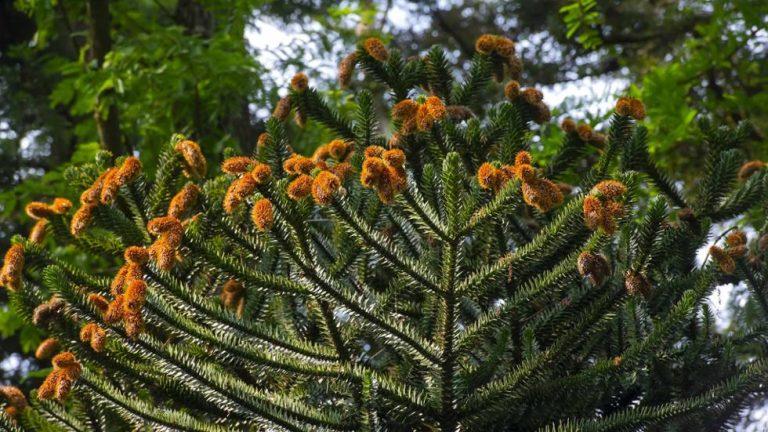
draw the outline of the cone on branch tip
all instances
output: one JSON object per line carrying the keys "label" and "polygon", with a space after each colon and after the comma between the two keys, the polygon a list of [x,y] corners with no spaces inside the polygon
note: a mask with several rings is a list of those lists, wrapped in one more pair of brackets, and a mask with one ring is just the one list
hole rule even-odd
{"label": "cone on branch tip", "polygon": [[632,296],[636,296],[640,295],[647,298],[650,295],[652,286],[647,277],[641,272],[633,270],[628,270],[625,275],[625,288],[628,295]]}
{"label": "cone on branch tip", "polygon": [[11,291],[17,291],[21,286],[21,279],[25,261],[24,254],[24,250],[22,244],[14,244],[7,250],[5,254],[2,268],[0,270],[0,285]]}
{"label": "cone on branch tip", "polygon": [[60,345],[55,338],[47,338],[40,343],[36,349],[35,354],[35,358],[39,360],[45,360],[49,359],[55,355],[60,349]]}
{"label": "cone on branch tip", "polygon": [[764,169],[768,164],[762,161],[758,160],[754,160],[745,163],[741,166],[738,172],[738,177],[740,181],[745,181],[750,178],[754,174]]}
{"label": "cone on branch tip", "polygon": [[379,38],[371,37],[366,39],[363,43],[363,47],[369,56],[380,62],[386,62],[389,58],[389,52],[383,43]]}
{"label": "cone on branch tip", "polygon": [[0,386],[0,401],[5,401],[6,405],[3,410],[9,418],[14,419],[22,413],[27,408],[28,404],[26,397],[19,388],[12,386]]}
{"label": "cone on branch tip", "polygon": [[53,369],[38,389],[37,393],[37,397],[42,400],[55,398],[60,401],[66,398],[69,394],[75,381],[79,378],[82,372],[82,366],[71,352],[63,352],[54,356],[51,362]]}
{"label": "cone on branch tip", "polygon": [[581,276],[587,278],[595,286],[600,286],[610,273],[610,266],[604,256],[590,252],[584,251],[578,257],[577,264],[577,268]]}
{"label": "cone on branch tip", "polygon": [[616,113],[622,116],[627,116],[639,121],[644,120],[646,116],[646,112],[644,104],[639,99],[628,97],[622,97],[618,99],[615,107]]}
{"label": "cone on branch tip", "polygon": [[521,151],[515,156],[515,165],[505,165],[498,168],[492,164],[487,162],[481,165],[477,173],[477,181],[483,189],[490,189],[497,193],[509,180],[516,178],[521,181],[521,188],[524,201],[544,213],[563,202],[563,194],[559,187],[553,182],[540,176],[537,171],[531,164],[531,155],[525,151]]}

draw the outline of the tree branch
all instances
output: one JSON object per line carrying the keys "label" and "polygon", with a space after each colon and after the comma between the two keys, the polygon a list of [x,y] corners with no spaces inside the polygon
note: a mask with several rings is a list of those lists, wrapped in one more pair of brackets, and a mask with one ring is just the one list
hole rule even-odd
{"label": "tree branch", "polygon": [[437,24],[439,28],[452,38],[456,43],[461,51],[463,56],[471,59],[474,54],[474,48],[472,44],[467,42],[457,30],[446,21],[445,17],[440,9],[433,9],[432,12],[433,21]]}

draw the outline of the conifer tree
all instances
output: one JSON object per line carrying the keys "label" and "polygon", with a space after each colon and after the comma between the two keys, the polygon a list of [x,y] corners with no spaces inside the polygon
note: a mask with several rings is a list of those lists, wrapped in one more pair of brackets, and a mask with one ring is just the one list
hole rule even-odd
{"label": "conifer tree", "polygon": [[[439,47],[408,61],[377,39],[368,39],[340,63],[340,85],[347,86],[359,70],[388,89],[390,124],[379,123],[371,92],[358,91],[353,116],[341,116],[300,73],[292,79],[290,94],[280,101],[253,155],[229,155],[218,170],[208,165],[197,144],[182,136],[171,137],[153,173],[143,172],[136,157],[111,158],[107,153],[68,173],[68,181],[84,190],[77,205],[62,199],[27,205],[27,213],[37,221],[28,238],[17,238],[5,257],[1,278],[17,309],[51,336],[36,351],[39,358],[51,358],[52,370],[37,390],[26,396],[9,386],[2,389],[2,429],[52,431],[174,430],[195,431],[268,430],[612,431],[619,430],[722,430],[765,391],[768,366],[762,356],[763,327],[732,335],[718,333],[705,299],[720,283],[744,281],[767,315],[766,271],[768,236],[750,243],[743,226],[710,236],[711,229],[744,214],[742,225],[764,219],[768,181],[762,161],[742,164],[743,127],[731,130],[703,125],[708,155],[699,184],[682,191],[649,156],[644,105],[637,99],[620,98],[604,134],[566,118],[561,124],[566,136],[551,160],[540,160],[532,148],[538,129],[552,117],[539,90],[519,84],[521,66],[512,40],[487,34],[477,41],[475,57],[462,80]],[[317,121],[338,136],[309,156],[292,153],[288,125],[292,116],[299,125]],[[102,265],[90,272],[46,250],[45,236],[88,253]],[[486,95],[503,84],[505,101],[490,105]],[[696,250],[710,245],[707,260],[696,262]]]}

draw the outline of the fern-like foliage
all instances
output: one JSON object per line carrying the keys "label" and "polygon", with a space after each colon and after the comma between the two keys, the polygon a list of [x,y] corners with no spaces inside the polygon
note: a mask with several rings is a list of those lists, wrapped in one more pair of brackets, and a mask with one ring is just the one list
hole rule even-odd
{"label": "fern-like foliage", "polygon": [[[506,81],[504,102],[489,104],[477,96],[500,90],[493,80],[520,73],[512,41],[485,34],[465,78],[457,79],[444,52],[436,46],[425,57],[407,59],[374,39],[366,40],[342,65],[348,69],[356,66],[391,91],[390,120],[383,122],[369,92],[357,94],[357,111],[347,118],[339,114],[300,73],[270,121],[254,155],[226,159],[220,172],[206,165],[196,144],[176,135],[169,141],[153,175],[137,172],[132,157],[112,163],[106,156],[68,173],[68,182],[86,190],[76,210],[63,202],[31,206],[30,215],[44,222],[35,237],[16,239],[1,273],[16,308],[56,340],[38,354],[53,358],[53,372],[26,404],[0,416],[0,427],[9,431],[172,430],[197,431],[266,430],[616,431],[621,430],[716,430],[729,426],[739,411],[763,393],[768,367],[752,347],[765,339],[764,328],[732,336],[718,333],[704,300],[719,283],[745,281],[761,304],[766,296],[766,244],[750,244],[740,231],[732,232],[703,265],[695,261],[696,251],[709,242],[711,224],[764,209],[768,181],[761,166],[738,179],[741,133],[722,129],[708,133],[709,162],[698,185],[683,191],[650,159],[642,102],[621,98],[605,135],[568,123],[561,150],[550,163],[529,154],[538,124],[550,120],[539,91]],[[339,136],[309,157],[291,154],[288,120],[293,111],[298,122],[317,121]],[[47,251],[40,240],[45,233],[92,256],[100,271],[87,272]],[[582,183],[567,186],[554,181],[567,172]]]}

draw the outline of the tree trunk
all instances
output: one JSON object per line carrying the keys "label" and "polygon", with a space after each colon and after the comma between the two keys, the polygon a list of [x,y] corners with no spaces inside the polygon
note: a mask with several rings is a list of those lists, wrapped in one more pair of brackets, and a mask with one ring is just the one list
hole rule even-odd
{"label": "tree trunk", "polygon": [[[94,118],[96,122],[99,138],[102,147],[116,156],[126,153],[126,149],[121,136],[119,121],[119,113],[116,105],[109,100],[114,91],[109,89],[99,94],[94,112]],[[106,54],[111,50],[111,19],[108,0],[89,0],[87,6],[89,26],[90,58],[96,61],[97,67],[102,68]],[[106,108],[101,105],[108,104]]]}

